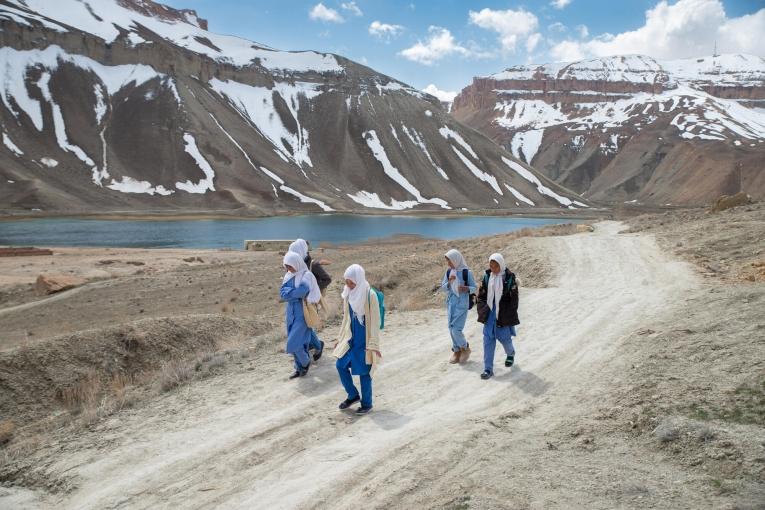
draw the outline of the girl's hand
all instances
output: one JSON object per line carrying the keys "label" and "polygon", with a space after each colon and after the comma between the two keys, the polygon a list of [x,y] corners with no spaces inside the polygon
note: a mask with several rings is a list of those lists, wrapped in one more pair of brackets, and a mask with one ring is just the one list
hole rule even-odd
{"label": "girl's hand", "polygon": [[469,287],[462,285],[458,287],[459,292],[461,293],[465,293],[469,291]]}
{"label": "girl's hand", "polygon": [[456,280],[456,276],[455,274],[451,274],[449,277],[449,281],[451,282],[455,280]]}
{"label": "girl's hand", "polygon": [[376,350],[366,349],[367,352],[371,352],[375,353],[381,358],[382,356],[380,351]]}

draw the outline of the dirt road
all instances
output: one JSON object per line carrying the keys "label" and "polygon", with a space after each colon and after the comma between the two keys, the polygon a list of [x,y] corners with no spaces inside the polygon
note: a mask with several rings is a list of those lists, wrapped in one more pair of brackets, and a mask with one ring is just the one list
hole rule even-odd
{"label": "dirt road", "polygon": [[[578,503],[592,508],[616,506],[618,497],[581,488],[580,492],[556,493],[549,487],[555,477],[597,476],[578,464],[576,456],[556,458],[555,465],[545,466],[545,456],[533,457],[546,432],[584,403],[576,395],[596,393],[610,384],[602,369],[619,338],[675,312],[674,304],[699,282],[688,266],[662,253],[650,235],[618,233],[624,225],[608,222],[597,224],[595,233],[542,239],[558,263],[558,285],[543,289],[521,289],[521,324],[516,342],[518,364],[510,371],[502,366],[503,350],[497,347],[494,379],[483,382],[481,329],[472,311],[466,330],[474,356],[465,366],[448,365],[449,343],[443,310],[394,314],[387,318],[382,338],[384,361],[374,381],[375,410],[361,419],[336,409],[344,397],[329,353],[303,380],[287,381],[291,366],[285,355],[264,352],[255,371],[228,375],[197,383],[159,398],[156,405],[125,411],[55,449],[46,472],[71,479],[75,490],[56,498],[15,494],[15,501],[32,507],[54,505],[60,508],[321,508],[445,506],[463,501],[467,507],[505,507],[489,496],[500,483],[527,507],[566,507]],[[629,454],[604,452],[597,468],[598,475],[631,478]],[[487,427],[512,433],[515,444],[527,445],[526,450],[487,446],[479,437]],[[658,479],[676,476],[658,462],[650,467]],[[485,481],[470,473],[472,466],[488,466]],[[333,338],[334,330],[326,330],[325,339]]]}

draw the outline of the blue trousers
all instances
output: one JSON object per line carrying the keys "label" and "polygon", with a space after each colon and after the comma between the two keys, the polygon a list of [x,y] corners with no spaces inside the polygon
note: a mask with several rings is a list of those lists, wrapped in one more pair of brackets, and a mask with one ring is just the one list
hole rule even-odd
{"label": "blue trousers", "polygon": [[294,360],[295,370],[298,371],[307,367],[310,363],[310,359],[308,351],[308,345],[306,344],[303,348],[293,354]]}
{"label": "blue trousers", "polygon": [[[360,395],[354,384],[350,364],[344,363],[342,359],[336,361],[336,366],[340,380],[348,396],[347,399],[354,399]],[[368,374],[359,376],[361,387],[361,403],[362,407],[372,407],[372,377]]]}
{"label": "blue trousers", "polygon": [[467,347],[468,343],[463,332],[467,317],[467,311],[448,309],[449,332],[452,340],[452,351],[456,352]]}
{"label": "blue trousers", "polygon": [[321,350],[321,345],[320,340],[314,329],[310,329],[311,333],[308,349],[311,350]]}
{"label": "blue trousers", "polygon": [[484,366],[485,371],[493,373],[494,358],[496,343],[499,342],[503,347],[507,356],[515,355],[515,351],[512,340],[512,337],[516,335],[514,326],[497,327],[495,311],[491,310],[490,315],[483,328]]}

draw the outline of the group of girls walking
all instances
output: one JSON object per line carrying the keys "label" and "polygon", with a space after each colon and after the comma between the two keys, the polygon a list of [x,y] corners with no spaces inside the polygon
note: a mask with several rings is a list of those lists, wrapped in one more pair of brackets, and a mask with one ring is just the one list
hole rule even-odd
{"label": "group of girls walking", "polygon": [[[353,264],[347,268],[344,274],[345,285],[342,293],[343,303],[343,319],[334,352],[339,377],[348,397],[338,406],[344,411],[360,401],[356,414],[365,414],[372,410],[372,376],[382,356],[379,344],[379,334],[381,319],[378,295],[367,282],[364,268],[357,264]],[[295,369],[290,379],[307,375],[312,359],[317,362],[322,354],[324,345],[313,328],[309,328],[306,321],[304,301],[309,305],[315,305],[321,301],[323,291],[331,281],[321,263],[311,260],[306,240],[300,239],[291,244],[282,261],[286,271],[280,291],[280,297],[286,304],[287,345],[285,351],[293,356]],[[353,375],[360,377],[360,393],[353,381]],[[314,350],[313,359],[309,354],[310,349]]]}
{"label": "group of girls walking", "polygon": [[494,376],[494,354],[497,341],[503,346],[506,356],[505,367],[512,367],[515,361],[515,350],[513,344],[513,338],[516,334],[515,326],[519,324],[518,311],[519,296],[516,276],[506,266],[503,256],[496,252],[489,257],[489,268],[485,270],[477,296],[475,294],[477,288],[474,276],[459,251],[453,249],[444,254],[448,268],[442,281],[441,289],[448,294],[446,299],[448,326],[452,342],[452,353],[449,363],[465,363],[472,352],[463,332],[469,309],[476,306],[478,315],[478,321],[483,324],[483,354],[484,370],[480,377],[485,380]]}
{"label": "group of girls walking", "polygon": [[[515,327],[518,323],[518,287],[515,275],[507,268],[501,254],[497,253],[491,255],[479,289],[473,274],[459,251],[452,249],[445,254],[447,269],[440,288],[447,294],[446,300],[448,327],[452,342],[450,364],[465,363],[471,354],[470,346],[463,332],[469,309],[476,307],[479,322],[483,323],[484,370],[480,377],[487,380],[494,375],[494,354],[497,341],[502,345],[506,353],[505,366],[510,368],[514,363],[515,352],[512,339],[516,334]],[[382,356],[380,350],[381,308],[378,293],[367,281],[364,268],[357,264],[351,264],[344,273],[343,304],[343,318],[334,351],[336,368],[347,397],[338,407],[343,411],[360,402],[355,414],[365,414],[372,410],[372,377]],[[286,271],[280,291],[280,298],[286,302],[287,353],[293,355],[294,371],[290,379],[302,377],[307,374],[312,361],[318,361],[323,354],[324,342],[319,339],[315,330],[307,325],[306,305],[316,305],[321,302],[323,294],[331,279],[320,262],[311,260],[308,243],[301,238],[292,243],[283,260]],[[359,376],[360,390],[354,385],[353,376]]]}

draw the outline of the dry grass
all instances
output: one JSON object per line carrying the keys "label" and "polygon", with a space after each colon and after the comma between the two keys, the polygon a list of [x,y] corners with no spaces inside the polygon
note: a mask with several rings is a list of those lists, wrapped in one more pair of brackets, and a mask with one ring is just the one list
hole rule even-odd
{"label": "dry grass", "polygon": [[157,380],[159,387],[162,392],[166,392],[184,384],[191,380],[194,376],[194,372],[187,362],[183,360],[173,360],[164,364],[158,374]]}
{"label": "dry grass", "polygon": [[92,369],[81,378],[77,382],[70,386],[61,388],[57,392],[60,400],[69,411],[77,415],[85,409],[91,409],[95,407],[98,397],[101,392],[101,382],[97,372]]}
{"label": "dry grass", "polygon": [[4,445],[10,442],[13,437],[14,433],[16,429],[14,422],[7,420],[2,420],[0,423],[0,445]]}

